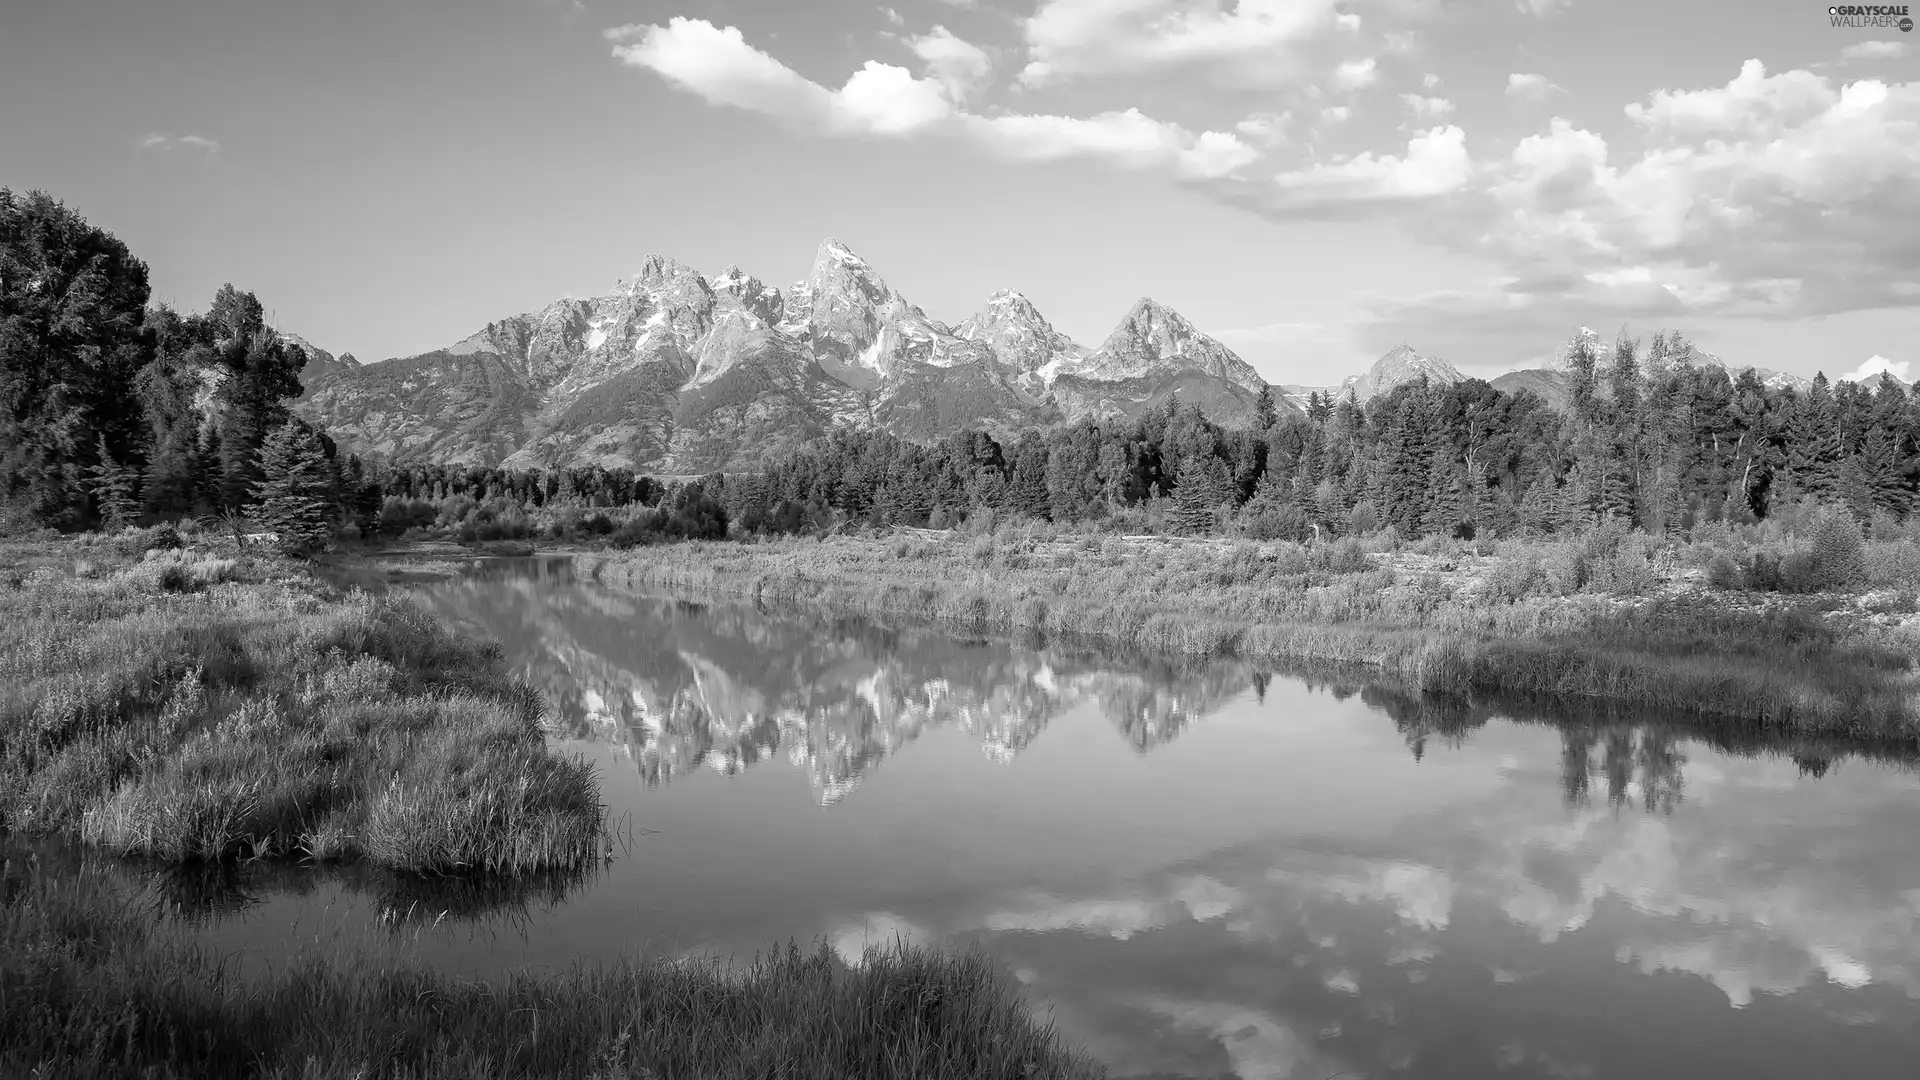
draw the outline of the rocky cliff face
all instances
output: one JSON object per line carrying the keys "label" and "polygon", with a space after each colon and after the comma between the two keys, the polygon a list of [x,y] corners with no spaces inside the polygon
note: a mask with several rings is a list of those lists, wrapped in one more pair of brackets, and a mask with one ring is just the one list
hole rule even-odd
{"label": "rocky cliff face", "polygon": [[907,438],[930,439],[972,426],[1003,432],[1064,419],[1125,417],[1177,394],[1223,424],[1245,423],[1263,382],[1250,365],[1169,309],[1142,299],[1098,350],[1088,350],[1061,334],[1018,292],[996,292],[976,315],[951,328],[906,300],[850,249],[831,238],[821,244],[807,277],[782,292],[732,266],[712,279],[670,259],[650,255],[635,278],[594,299],[561,299],[538,311],[498,320],[443,350],[371,365],[311,362],[299,410],[350,445],[397,457],[516,467],[593,463],[677,474],[752,467],[841,425],[877,426]]}

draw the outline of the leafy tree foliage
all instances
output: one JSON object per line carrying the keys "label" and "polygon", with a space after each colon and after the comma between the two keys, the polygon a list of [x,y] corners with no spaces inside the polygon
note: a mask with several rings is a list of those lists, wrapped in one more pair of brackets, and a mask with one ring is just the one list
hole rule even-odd
{"label": "leafy tree foliage", "polygon": [[43,192],[20,196],[0,188],[0,499],[19,504],[49,524],[72,528],[98,519],[90,476],[100,465],[102,447],[115,458],[115,465],[137,463],[143,456],[134,378],[151,350],[143,319],[149,294],[147,269],[119,240]]}

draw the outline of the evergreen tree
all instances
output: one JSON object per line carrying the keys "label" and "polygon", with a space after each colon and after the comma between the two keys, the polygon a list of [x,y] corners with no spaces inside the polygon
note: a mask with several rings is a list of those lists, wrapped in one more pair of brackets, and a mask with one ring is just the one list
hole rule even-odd
{"label": "evergreen tree", "polygon": [[147,361],[151,341],[143,326],[149,291],[147,269],[120,241],[43,192],[20,196],[0,187],[0,501],[17,503],[47,524],[72,529],[88,524],[92,472],[103,464],[97,456],[102,445],[113,449],[116,467],[144,468],[144,434],[134,377]]}
{"label": "evergreen tree", "polygon": [[116,531],[133,523],[139,511],[138,490],[138,476],[133,469],[116,461],[103,435],[99,437],[96,453],[96,463],[91,469],[93,492],[102,526],[109,531]]}
{"label": "evergreen tree", "polygon": [[1179,467],[1172,520],[1179,531],[1190,534],[1201,534],[1211,531],[1216,521],[1215,511],[1224,505],[1231,506],[1233,502],[1233,486],[1224,461],[1216,457],[1191,455]]}
{"label": "evergreen tree", "polygon": [[1255,421],[1258,431],[1263,433],[1271,429],[1278,421],[1278,412],[1272,388],[1263,382],[1255,404]]}
{"label": "evergreen tree", "polygon": [[311,429],[298,420],[290,420],[270,434],[261,447],[259,467],[261,478],[253,488],[254,516],[264,529],[277,534],[277,545],[289,553],[306,554],[324,548],[331,539],[336,512],[330,498],[335,481],[320,442]]}

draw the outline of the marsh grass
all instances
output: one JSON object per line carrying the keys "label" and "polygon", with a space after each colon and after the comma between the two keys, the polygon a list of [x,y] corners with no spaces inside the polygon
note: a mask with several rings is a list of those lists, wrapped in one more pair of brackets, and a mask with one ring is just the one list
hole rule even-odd
{"label": "marsh grass", "polygon": [[251,549],[211,550],[213,540],[155,529],[109,538],[39,539],[0,545],[0,620],[0,829],[26,834],[66,834],[113,852],[175,861],[283,857],[325,861],[367,858],[387,868],[425,873],[522,873],[579,865],[598,855],[603,829],[597,782],[587,763],[553,755],[545,746],[538,695],[506,675],[497,647],[464,642],[400,599],[328,588],[286,562]]}
{"label": "marsh grass", "polygon": [[1425,693],[1558,702],[1599,701],[1787,732],[1915,741],[1920,685],[1913,672],[1920,632],[1831,614],[1817,598],[1756,605],[1726,602],[1713,594],[1649,595],[1657,565],[1675,558],[1625,534],[1535,545],[1435,545],[1417,571],[1387,566],[1381,546],[1350,539],[1316,546],[1219,541],[1133,543],[1109,538],[1095,544],[1038,530],[922,536],[910,542],[850,537],[751,544],[688,544],[621,556],[577,555],[579,570],[614,585],[748,596],[765,608],[822,609],[931,622],[971,634],[1037,633],[1171,655],[1236,656],[1259,662],[1324,661],[1365,669]]}
{"label": "marsh grass", "polygon": [[347,944],[303,955],[280,969],[245,976],[234,963],[208,954],[157,913],[149,897],[129,892],[98,869],[58,876],[10,867],[0,882],[0,1075],[76,1078],[448,1078],[729,1078],[978,1080],[1098,1077],[1098,1068],[1063,1048],[1049,1027],[1036,1022],[999,970],[980,952],[944,954],[900,944],[870,952],[850,968],[829,950],[777,949],[742,967],[629,959],[552,974],[523,973],[487,982],[452,980],[394,960],[384,946],[364,957]]}

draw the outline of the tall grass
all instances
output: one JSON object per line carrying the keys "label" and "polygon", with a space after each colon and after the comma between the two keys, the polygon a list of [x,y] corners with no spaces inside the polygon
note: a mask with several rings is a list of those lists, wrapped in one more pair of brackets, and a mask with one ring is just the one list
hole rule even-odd
{"label": "tall grass", "polygon": [[176,861],[277,856],[322,860],[366,859],[407,871],[522,873],[581,865],[600,851],[602,814],[595,776],[586,763],[553,755],[545,748],[537,694],[506,675],[497,648],[461,641],[404,601],[330,589],[285,562],[249,548],[214,552],[210,536],[182,548],[178,537],[153,530],[117,538],[23,541],[0,546],[0,649],[0,830],[71,835],[110,851]]}
{"label": "tall grass", "polygon": [[901,944],[871,952],[853,968],[824,948],[806,953],[791,945],[734,970],[712,963],[624,960],[550,975],[526,973],[488,982],[450,980],[378,955],[307,954],[281,970],[248,976],[198,948],[99,870],[56,876],[10,870],[0,882],[0,1075],[75,1078],[284,1078],[288,1080],[528,1078],[789,1078],[793,1080],[1095,1078],[1098,1068],[1062,1047],[1049,1027],[1038,1023],[983,953],[942,954]]}
{"label": "tall grass", "polygon": [[1114,537],[1065,537],[1043,531],[683,545],[623,556],[577,555],[581,569],[615,585],[748,595],[764,606],[812,607],[942,623],[964,633],[1041,633],[1163,653],[1238,656],[1257,661],[1316,660],[1365,667],[1425,692],[1616,703],[1783,730],[1920,739],[1920,683],[1913,672],[1920,636],[1914,629],[1823,613],[1816,602],[1740,605],[1705,594],[1646,595],[1678,556],[1624,533],[1549,544],[1468,547],[1450,542],[1388,555],[1394,541],[1371,544],[1352,539],[1316,546],[1217,541],[1141,543]]}

